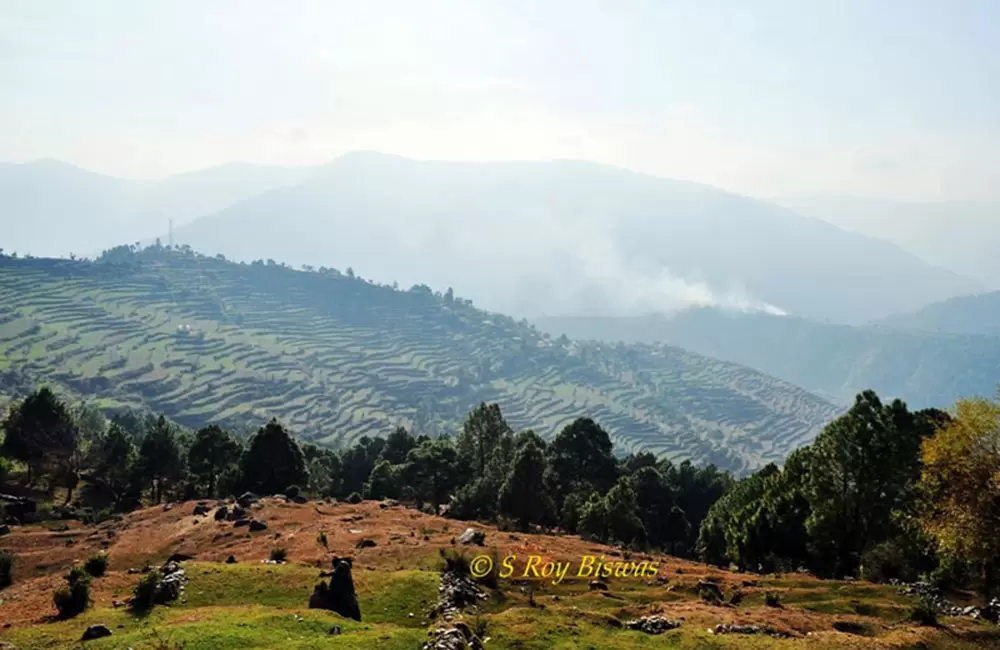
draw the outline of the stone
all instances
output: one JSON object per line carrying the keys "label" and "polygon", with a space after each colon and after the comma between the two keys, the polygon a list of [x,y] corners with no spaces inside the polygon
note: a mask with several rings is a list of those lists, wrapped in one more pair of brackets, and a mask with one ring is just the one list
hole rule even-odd
{"label": "stone", "polygon": [[182,553],[173,553],[167,560],[165,564],[170,565],[168,564],[174,563],[174,564],[187,561],[194,559],[195,556],[193,555]]}
{"label": "stone", "polygon": [[339,635],[343,632],[342,631],[341,627],[339,625],[335,625],[330,628],[330,629],[328,633],[330,635]]}
{"label": "stone", "polygon": [[350,563],[341,560],[336,563],[333,573],[328,582],[319,582],[315,587],[309,601],[309,608],[333,611],[343,616],[361,622],[361,615],[354,586]]}
{"label": "stone", "polygon": [[112,631],[105,625],[101,624],[95,624],[88,627],[83,634],[81,638],[82,641],[87,641],[106,637],[112,635]]}
{"label": "stone", "polygon": [[237,499],[237,503],[244,508],[249,508],[252,504],[257,503],[260,499],[259,495],[248,491],[246,492]]}
{"label": "stone", "polygon": [[481,546],[484,545],[485,537],[485,533],[472,528],[468,528],[458,537],[458,542],[464,545],[468,545],[473,544]]}
{"label": "stone", "polygon": [[667,631],[680,627],[681,623],[677,621],[670,620],[662,616],[654,615],[639,618],[625,623],[623,626],[629,629],[641,631],[648,634],[655,635],[661,634]]}
{"label": "stone", "polygon": [[365,548],[372,548],[377,546],[377,544],[374,540],[367,538],[361,540],[357,543],[356,548],[360,549]]}
{"label": "stone", "polygon": [[304,496],[300,495],[296,495],[298,496],[292,497],[292,501],[296,503],[297,504],[303,504],[308,503],[308,498]]}
{"label": "stone", "polygon": [[193,511],[193,516],[205,516],[209,513],[209,509],[207,505],[197,504]]}
{"label": "stone", "polygon": [[249,526],[249,530],[252,532],[257,532],[267,530],[268,526],[267,522],[261,520],[257,520],[255,519],[250,521]]}
{"label": "stone", "polygon": [[233,564],[238,563],[236,559],[233,555],[229,555],[224,563],[229,564]]}
{"label": "stone", "polygon": [[173,503],[168,503],[164,505],[163,510],[165,511],[169,511],[173,509],[174,505]]}
{"label": "stone", "polygon": [[235,528],[250,526],[251,520],[243,518],[245,519],[240,519],[235,521],[233,525],[234,529]]}
{"label": "stone", "polygon": [[607,591],[609,586],[604,582],[599,580],[592,580],[589,584],[589,588],[592,592],[596,590]]}
{"label": "stone", "polygon": [[10,534],[11,530],[9,526],[7,524],[4,524],[0,525],[0,536],[4,536]]}
{"label": "stone", "polygon": [[215,511],[214,516],[214,520],[219,521],[225,520],[228,518],[229,510],[226,505],[222,505]]}

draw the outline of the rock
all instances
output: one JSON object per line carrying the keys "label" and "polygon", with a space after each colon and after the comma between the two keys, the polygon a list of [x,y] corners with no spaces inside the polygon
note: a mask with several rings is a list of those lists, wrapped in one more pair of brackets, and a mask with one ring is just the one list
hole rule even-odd
{"label": "rock", "polygon": [[249,526],[252,520],[243,518],[245,519],[240,519],[235,521],[233,527],[235,528]]}
{"label": "rock", "polygon": [[468,528],[458,537],[458,542],[464,545],[468,545],[473,544],[481,546],[484,545],[485,537],[485,533],[472,528]]}
{"label": "rock", "polygon": [[[457,623],[455,627],[434,630],[428,633],[434,638],[422,645],[422,650],[482,650],[484,646],[480,640],[462,623]],[[467,631],[470,636],[465,636]],[[463,626],[461,630],[459,626]]]}
{"label": "rock", "polygon": [[589,588],[592,592],[596,590],[607,591],[608,589],[608,585],[600,580],[592,580],[589,584]]}
{"label": "rock", "polygon": [[777,630],[773,628],[754,625],[728,624],[717,624],[714,629],[709,628],[709,632],[715,634],[732,634],[751,635],[764,634],[776,638],[791,638],[791,635]]}
{"label": "rock", "polygon": [[173,553],[167,560],[165,564],[168,565],[172,563],[175,564],[182,562],[188,561],[194,559],[195,556],[193,555],[181,553]]}
{"label": "rock", "polygon": [[313,609],[323,609],[336,612],[343,616],[361,622],[361,615],[354,587],[351,566],[348,562],[340,560],[336,563],[333,573],[328,583],[322,581],[316,585],[309,601],[309,607]]}
{"label": "rock", "polygon": [[261,520],[257,520],[255,519],[250,521],[249,526],[249,530],[252,532],[257,532],[267,530],[268,526],[267,522]]}
{"label": "rock", "polygon": [[9,526],[19,526],[21,523],[17,517],[13,516],[7,516],[3,523]]}
{"label": "rock", "polygon": [[372,548],[377,546],[377,544],[374,540],[367,538],[361,540],[357,543],[356,548],[360,549],[365,548]]}
{"label": "rock", "polygon": [[10,534],[11,530],[9,526],[7,524],[4,524],[0,525],[0,536],[4,536]]}
{"label": "rock", "polygon": [[648,616],[626,622],[624,626],[629,629],[641,631],[645,633],[654,635],[661,634],[667,631],[678,628],[681,624],[677,621],[673,621],[662,616],[655,615],[653,616]]}
{"label": "rock", "polygon": [[94,624],[87,628],[81,638],[82,641],[86,641],[111,636],[112,632],[106,625],[100,624]]}
{"label": "rock", "polygon": [[247,518],[248,514],[246,508],[237,505],[232,507],[229,511],[227,515],[227,520],[231,521],[235,521],[241,519]]}
{"label": "rock", "polygon": [[330,628],[330,629],[328,633],[330,635],[340,635],[342,632],[341,628],[339,625],[335,625]]}
{"label": "rock", "polygon": [[248,491],[246,492],[237,499],[237,503],[243,508],[249,508],[252,504],[257,503],[260,499],[259,495]]}
{"label": "rock", "polygon": [[215,511],[214,516],[214,520],[219,521],[225,520],[228,518],[229,510],[226,505],[222,505]]}
{"label": "rock", "polygon": [[724,601],[724,596],[722,590],[717,583],[701,580],[697,584],[697,590],[702,599],[709,602],[720,603]]}
{"label": "rock", "polygon": [[173,509],[174,505],[173,503],[168,503],[164,505],[163,510],[165,511],[169,511]]}
{"label": "rock", "polygon": [[193,516],[206,516],[209,512],[209,508],[205,505],[201,504],[197,504],[193,511]]}
{"label": "rock", "polygon": [[224,563],[229,564],[233,564],[238,563],[236,559],[233,555],[229,555]]}
{"label": "rock", "polygon": [[303,504],[308,503],[308,498],[304,496],[300,495],[296,495],[298,496],[292,497],[292,501],[296,503],[297,504]]}

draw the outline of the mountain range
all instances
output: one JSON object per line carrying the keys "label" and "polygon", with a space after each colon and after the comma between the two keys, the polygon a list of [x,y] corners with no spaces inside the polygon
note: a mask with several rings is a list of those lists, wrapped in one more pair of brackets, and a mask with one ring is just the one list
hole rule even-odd
{"label": "mountain range", "polygon": [[122,242],[167,238],[167,221],[173,219],[173,240],[209,254],[221,253],[238,260],[275,258],[294,265],[351,267],[376,281],[451,287],[485,307],[517,316],[570,315],[635,315],[704,306],[783,313],[823,321],[856,324],[916,309],[935,301],[980,290],[983,283],[927,263],[892,243],[844,230],[771,203],[696,184],[655,177],[584,162],[472,163],[417,161],[381,154],[361,152],[344,155],[323,166],[295,169],[249,165],[229,165],[155,181],[118,180],[52,161],[0,166],[0,191],[5,197],[1,243],[6,249],[40,255],[92,254]]}

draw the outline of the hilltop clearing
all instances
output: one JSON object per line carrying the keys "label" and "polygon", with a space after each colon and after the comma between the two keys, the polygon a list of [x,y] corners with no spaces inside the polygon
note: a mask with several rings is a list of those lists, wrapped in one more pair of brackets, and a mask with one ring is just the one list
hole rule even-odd
{"label": "hilltop clearing", "polygon": [[[517,569],[510,579],[501,579],[486,601],[455,616],[488,638],[487,648],[640,648],[659,641],[670,647],[727,648],[973,648],[1000,641],[996,626],[967,619],[945,619],[942,630],[905,621],[914,600],[891,587],[858,582],[821,581],[804,574],[768,575],[733,573],[667,556],[634,554],[574,537],[501,532],[491,527],[474,525],[485,534],[484,546],[453,544],[467,524],[419,513],[390,503],[365,502],[355,505],[264,499],[251,509],[253,518],[269,522],[267,531],[248,533],[231,522],[214,520],[215,501],[205,516],[194,516],[194,501],[144,509],[92,528],[72,523],[65,532],[35,526],[17,527],[1,544],[18,554],[14,585],[1,592],[0,617],[11,626],[0,631],[0,640],[22,649],[71,648],[90,624],[106,624],[113,636],[85,643],[87,648],[147,647],[155,639],[190,650],[245,647],[268,648],[418,648],[428,637],[427,630],[451,623],[428,614],[439,598],[440,549],[457,548],[469,557],[479,554],[518,555]],[[532,555],[579,565],[582,556],[604,557],[608,561],[658,562],[656,578],[605,578],[608,590],[592,589],[587,578],[570,578],[555,586],[550,579],[523,578],[522,561]],[[141,576],[127,570],[161,562],[176,552],[193,556],[182,563],[189,577],[183,599],[140,618],[113,603],[126,599]],[[110,572],[92,582],[92,607],[77,618],[51,623],[51,595],[65,570],[102,547],[109,555]],[[362,622],[350,621],[329,612],[306,608],[319,572],[335,556],[352,556]],[[659,637],[622,628],[623,623],[647,616],[660,616],[681,625]],[[700,584],[715,583],[728,603],[714,605],[698,595]],[[276,546],[287,550],[288,564],[263,563]],[[320,530],[326,533],[328,550],[316,540]],[[328,634],[336,624],[341,634]],[[223,563],[232,554],[236,564]]]}

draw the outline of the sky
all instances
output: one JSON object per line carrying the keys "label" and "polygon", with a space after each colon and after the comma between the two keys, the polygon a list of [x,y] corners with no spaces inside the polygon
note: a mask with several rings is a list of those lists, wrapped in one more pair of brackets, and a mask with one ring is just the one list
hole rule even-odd
{"label": "sky", "polygon": [[993,0],[765,0],[617,1],[577,0],[266,1],[0,0],[0,162],[55,158],[117,177],[156,178],[233,161],[286,165],[319,164],[350,150],[373,150],[424,159],[477,160],[587,159],[678,179],[697,181],[755,196],[833,193],[907,200],[1000,199],[1000,3]]}

